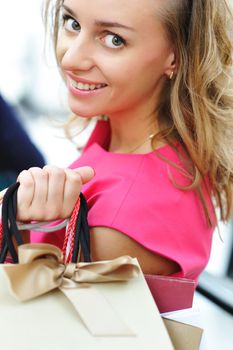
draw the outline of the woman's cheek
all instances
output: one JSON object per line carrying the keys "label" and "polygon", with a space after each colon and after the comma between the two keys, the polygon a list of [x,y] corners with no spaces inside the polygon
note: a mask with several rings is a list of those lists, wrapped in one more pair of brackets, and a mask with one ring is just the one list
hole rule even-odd
{"label": "woman's cheek", "polygon": [[58,41],[56,51],[56,56],[59,66],[62,66],[62,60],[64,56],[69,49],[71,44],[71,39],[68,39],[64,34],[60,34],[58,38]]}

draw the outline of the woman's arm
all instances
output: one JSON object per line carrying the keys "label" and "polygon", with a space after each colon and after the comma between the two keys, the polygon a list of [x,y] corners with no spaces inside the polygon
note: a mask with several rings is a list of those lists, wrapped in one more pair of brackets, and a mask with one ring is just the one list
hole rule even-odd
{"label": "woman's arm", "polygon": [[[86,182],[92,178],[94,174],[93,169],[86,167],[80,168],[75,171],[68,169],[60,169],[53,167],[45,167],[44,169],[34,168],[28,170],[21,173],[19,177],[20,184],[18,192],[18,203],[17,212],[19,221],[28,221],[35,220],[42,221],[59,219],[69,217],[73,209],[75,202],[78,197],[82,184]],[[129,255],[137,258],[144,273],[151,274],[156,274],[167,275],[180,271],[179,265],[173,261],[152,252],[142,246],[135,241],[124,234],[113,229],[104,227],[96,227],[91,229],[91,251],[93,260],[106,260],[125,255]],[[25,232],[25,239],[27,242],[27,233]]]}
{"label": "woman's arm", "polygon": [[91,255],[93,260],[107,260],[115,258],[119,256],[126,255],[132,256],[137,258],[142,269],[145,274],[152,274],[167,275],[178,272],[180,269],[179,265],[175,262],[152,252],[145,248],[129,237],[122,233],[111,228],[103,227],[95,227],[91,229]]}

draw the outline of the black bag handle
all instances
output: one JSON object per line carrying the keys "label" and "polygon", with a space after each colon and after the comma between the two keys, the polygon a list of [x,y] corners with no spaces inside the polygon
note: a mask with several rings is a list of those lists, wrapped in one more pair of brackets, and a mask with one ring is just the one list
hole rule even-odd
{"label": "black bag handle", "polygon": [[17,191],[19,186],[18,182],[9,187],[6,192],[3,198],[2,207],[2,223],[3,235],[1,248],[0,259],[0,263],[4,263],[6,259],[7,253],[9,252],[11,256],[14,263],[18,263],[18,257],[13,241],[13,236],[17,244],[19,245],[23,244],[23,241],[19,231],[16,224],[17,204]]}
{"label": "black bag handle", "polygon": [[[6,192],[3,199],[2,208],[2,224],[3,234],[0,255],[0,263],[4,263],[6,259],[8,252],[12,258],[13,263],[18,263],[18,255],[14,245],[13,237],[16,245],[19,246],[24,243],[21,235],[16,223],[17,207],[17,194],[18,188],[20,184],[17,182],[9,187]],[[76,221],[75,228],[74,249],[72,253],[72,262],[76,263],[78,258],[80,248],[84,262],[91,262],[90,247],[90,235],[88,223],[87,219],[88,209],[86,200],[83,194],[80,192],[80,207]]]}
{"label": "black bag handle", "polygon": [[88,210],[86,199],[82,193],[80,193],[80,208],[76,222],[75,229],[74,249],[73,252],[71,261],[75,263],[78,259],[79,249],[81,245],[81,251],[83,255],[83,260],[86,262],[91,262],[90,249],[90,235],[89,228],[87,220],[87,216]]}

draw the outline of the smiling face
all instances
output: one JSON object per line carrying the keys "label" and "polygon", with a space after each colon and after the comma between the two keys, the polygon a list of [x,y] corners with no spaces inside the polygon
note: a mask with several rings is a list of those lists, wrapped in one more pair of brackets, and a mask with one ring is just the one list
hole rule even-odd
{"label": "smiling face", "polygon": [[163,26],[156,14],[166,1],[162,0],[89,0],[87,5],[87,0],[65,0],[63,6],[63,26],[59,34],[57,52],[58,60],[66,80],[69,92],[69,102],[71,110],[76,114],[85,117],[89,117],[103,114],[109,117],[120,114],[139,110],[149,114],[154,111],[161,91],[167,78],[175,67],[173,48],[166,35]]}

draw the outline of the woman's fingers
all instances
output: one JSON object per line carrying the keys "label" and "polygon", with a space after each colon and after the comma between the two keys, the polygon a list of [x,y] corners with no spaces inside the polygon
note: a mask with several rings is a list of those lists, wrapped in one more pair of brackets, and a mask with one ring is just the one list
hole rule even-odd
{"label": "woman's fingers", "polygon": [[34,185],[34,192],[33,196],[34,200],[32,202],[33,205],[41,206],[41,207],[45,205],[46,203],[47,198],[48,194],[48,182],[49,176],[47,171],[43,169],[36,167],[34,167],[29,169],[29,173],[30,173],[33,179]]}
{"label": "woman's fingers", "polygon": [[[76,202],[79,196],[83,182],[81,177],[79,173],[74,171],[70,169],[65,169],[66,177],[66,184],[64,192],[64,203],[69,202],[71,207],[74,208]],[[70,215],[72,211],[72,209],[70,213],[69,210],[70,210],[68,206],[64,206],[64,213],[65,217],[71,216]]]}
{"label": "woman's fingers", "polygon": [[28,221],[30,217],[30,211],[31,203],[33,202],[35,186],[35,182],[33,177],[30,171],[24,170],[19,175],[17,181],[19,181],[20,185],[18,189],[17,198],[17,217],[18,217],[23,221]]}
{"label": "woman's fingers", "polygon": [[68,169],[63,169],[52,166],[46,166],[42,169],[38,168],[30,168],[29,170],[21,172],[18,178],[20,185],[18,191],[18,197],[17,220],[24,221],[30,221],[35,220],[42,221],[68,218],[71,214],[81,190],[82,185],[90,180],[94,175],[94,170],[90,167],[82,167],[74,170]]}
{"label": "woman's fingers", "polygon": [[94,169],[93,168],[88,166],[83,166],[85,167],[82,167],[74,169],[74,171],[80,175],[82,182],[82,184],[84,184],[89,181],[94,177],[95,173]]}
{"label": "woman's fingers", "polygon": [[[73,170],[69,169],[65,169],[66,177],[66,183],[64,191],[64,203],[69,202],[70,204],[69,206],[65,206],[64,209],[63,216],[68,218],[71,214],[73,209],[81,190],[83,184],[87,182],[92,179],[95,174],[93,168],[89,167],[81,167]],[[72,209],[69,208],[71,207]]]}
{"label": "woman's fingers", "polygon": [[63,169],[53,166],[45,166],[43,169],[47,172],[48,176],[48,186],[47,190],[46,207],[48,218],[56,216],[60,218],[64,217],[63,216],[63,207],[69,203],[64,203],[64,192],[66,184],[66,177],[65,172]]}

